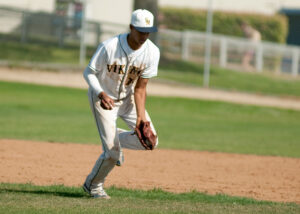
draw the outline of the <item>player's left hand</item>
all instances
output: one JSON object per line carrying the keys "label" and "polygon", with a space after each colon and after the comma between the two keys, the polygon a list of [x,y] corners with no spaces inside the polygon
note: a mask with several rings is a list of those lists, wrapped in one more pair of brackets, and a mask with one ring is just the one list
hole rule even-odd
{"label": "player's left hand", "polygon": [[115,106],[114,103],[113,99],[111,99],[105,92],[101,92],[98,96],[100,98],[101,102],[100,104],[102,108],[108,110],[113,110],[111,109]]}

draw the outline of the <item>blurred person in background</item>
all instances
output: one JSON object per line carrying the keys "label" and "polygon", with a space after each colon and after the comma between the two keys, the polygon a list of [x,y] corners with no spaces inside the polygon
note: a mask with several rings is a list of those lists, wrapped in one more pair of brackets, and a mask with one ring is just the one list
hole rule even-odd
{"label": "blurred person in background", "polygon": [[255,45],[261,41],[261,33],[257,30],[252,27],[247,23],[246,22],[242,22],[241,24],[241,28],[243,32],[245,37],[252,43],[250,48],[249,45],[243,57],[242,62],[243,67],[247,70],[251,69],[251,62],[255,54]]}

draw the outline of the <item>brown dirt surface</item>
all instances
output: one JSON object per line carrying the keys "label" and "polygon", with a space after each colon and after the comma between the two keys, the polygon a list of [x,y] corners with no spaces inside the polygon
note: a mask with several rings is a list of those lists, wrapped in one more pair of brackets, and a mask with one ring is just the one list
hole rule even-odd
{"label": "brown dirt surface", "polygon": [[[125,150],[125,164],[121,167],[116,167],[107,178],[106,186],[114,185],[118,187],[124,187],[132,189],[148,189],[159,188],[172,192],[186,192],[194,190],[211,194],[221,193],[236,196],[243,196],[263,200],[300,203],[300,159],[268,156],[245,155],[209,152],[173,150],[158,149],[153,151],[139,151]],[[1,163],[0,182],[17,183],[31,183],[37,185],[45,185],[62,184],[68,186],[81,186],[101,152],[101,145],[85,145],[81,144],[38,142],[19,140],[0,139],[0,159]]]}

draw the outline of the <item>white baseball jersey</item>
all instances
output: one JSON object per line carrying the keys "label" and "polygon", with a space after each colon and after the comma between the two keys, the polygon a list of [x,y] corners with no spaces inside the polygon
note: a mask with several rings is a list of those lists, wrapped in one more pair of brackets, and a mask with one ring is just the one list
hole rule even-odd
{"label": "white baseball jersey", "polygon": [[125,33],[114,37],[101,43],[91,60],[88,66],[96,76],[98,81],[90,81],[85,77],[93,90],[97,95],[102,91],[106,92],[108,96],[115,100],[120,100],[128,96],[133,92],[136,81],[139,77],[146,78],[157,76],[160,53],[159,49],[148,39],[138,50],[132,50],[129,46],[127,40],[128,33]]}

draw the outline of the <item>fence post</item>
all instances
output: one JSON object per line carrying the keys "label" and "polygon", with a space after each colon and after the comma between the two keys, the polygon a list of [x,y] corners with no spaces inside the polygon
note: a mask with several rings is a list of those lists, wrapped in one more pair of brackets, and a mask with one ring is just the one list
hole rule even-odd
{"label": "fence post", "polygon": [[64,33],[65,23],[69,20],[65,20],[68,18],[61,18],[59,22],[58,33],[58,43],[59,47],[63,47],[64,43]]}
{"label": "fence post", "polygon": [[262,44],[258,43],[256,46],[256,70],[260,72],[262,72],[263,68],[263,48]]}
{"label": "fence post", "polygon": [[294,48],[292,52],[292,71],[291,71],[293,76],[297,76],[298,75],[299,63],[299,50],[298,48]]}
{"label": "fence post", "polygon": [[28,22],[29,22],[27,13],[25,12],[23,12],[22,15],[22,21],[21,36],[21,41],[22,43],[26,43],[27,42],[28,28]]}
{"label": "fence post", "polygon": [[225,37],[223,37],[221,38],[220,47],[220,66],[224,68],[227,66],[227,41]]}
{"label": "fence post", "polygon": [[86,24],[86,0],[85,0],[83,1],[82,2],[83,6],[82,11],[81,25],[80,42],[80,49],[79,64],[82,66],[84,66],[86,61],[86,46],[85,42]]}
{"label": "fence post", "polygon": [[99,22],[96,26],[96,47],[99,45],[100,41],[101,31],[101,27]]}
{"label": "fence post", "polygon": [[182,52],[181,56],[183,60],[188,60],[189,56],[189,33],[188,31],[184,31],[183,33],[182,31],[182,49],[181,54]]}

